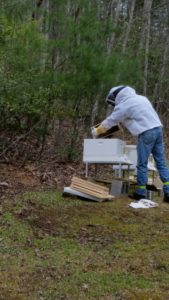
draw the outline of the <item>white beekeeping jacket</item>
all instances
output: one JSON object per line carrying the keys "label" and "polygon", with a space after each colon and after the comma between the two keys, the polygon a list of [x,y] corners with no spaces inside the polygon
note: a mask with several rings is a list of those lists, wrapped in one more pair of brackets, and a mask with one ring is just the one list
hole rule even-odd
{"label": "white beekeeping jacket", "polygon": [[147,130],[157,127],[162,126],[162,124],[157,114],[150,101],[146,97],[139,95],[137,95],[134,89],[130,87],[126,87],[119,92],[116,97],[115,102],[115,106],[114,110],[101,124],[107,129],[120,123],[130,131],[133,136],[137,136]]}

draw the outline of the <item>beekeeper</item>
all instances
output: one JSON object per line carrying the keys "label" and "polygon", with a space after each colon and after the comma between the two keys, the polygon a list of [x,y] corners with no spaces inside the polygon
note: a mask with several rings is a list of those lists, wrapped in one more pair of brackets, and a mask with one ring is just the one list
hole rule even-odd
{"label": "beekeeper", "polygon": [[137,163],[137,185],[135,193],[131,197],[132,199],[139,200],[147,196],[146,186],[148,179],[148,172],[147,165],[149,156],[152,152],[162,183],[163,181],[164,201],[169,203],[169,170],[167,166],[165,158],[165,154],[163,138],[163,126],[160,120],[158,115],[150,102],[146,97],[136,94],[136,91],[132,88],[128,86],[118,86],[112,88],[109,93],[106,99],[107,104],[111,104],[114,108],[113,112],[97,127],[92,128],[92,134],[94,138],[97,138],[99,135],[104,133],[113,126],[114,126],[120,123],[129,130],[132,135],[137,137],[137,154],[138,158]]}

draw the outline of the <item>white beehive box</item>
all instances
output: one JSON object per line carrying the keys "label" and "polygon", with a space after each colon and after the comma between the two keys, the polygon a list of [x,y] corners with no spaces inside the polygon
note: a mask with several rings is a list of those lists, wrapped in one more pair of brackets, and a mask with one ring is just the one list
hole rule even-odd
{"label": "white beehive box", "polygon": [[84,139],[83,158],[83,162],[86,163],[107,163],[115,161],[125,160],[124,157],[124,150],[125,142],[119,139]]}

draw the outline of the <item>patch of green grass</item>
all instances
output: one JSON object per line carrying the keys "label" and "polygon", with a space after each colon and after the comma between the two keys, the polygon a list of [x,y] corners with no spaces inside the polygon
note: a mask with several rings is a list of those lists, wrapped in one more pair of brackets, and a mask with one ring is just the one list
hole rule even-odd
{"label": "patch of green grass", "polygon": [[128,207],[129,199],[117,199],[111,202],[101,203],[88,202],[70,198],[62,198],[61,193],[54,191],[44,192],[26,193],[13,201],[7,200],[2,204],[2,213],[0,221],[0,299],[19,300],[59,300],[63,299],[84,300],[92,299],[109,300],[113,299],[136,300],[145,300],[149,299],[156,300],[169,299],[169,291],[168,287],[169,277],[169,213],[169,206],[159,203],[159,208],[146,210],[134,210]]}
{"label": "patch of green grass", "polygon": [[32,236],[32,231],[29,225],[25,223],[17,220],[10,212],[5,212],[2,217],[2,225],[0,228],[0,230],[1,242],[5,242],[8,245],[12,246],[19,243],[19,244],[23,245],[27,240],[29,238]]}
{"label": "patch of green grass", "polygon": [[74,206],[78,206],[82,205],[82,203],[76,199],[72,201],[72,199],[70,198],[65,202],[64,200],[63,202],[62,194],[60,191],[56,191],[49,191],[37,192],[31,193],[33,192],[28,192],[24,194],[23,195],[20,200],[21,200],[22,203],[29,203],[37,205],[41,205],[44,207],[55,207],[57,204],[57,208],[59,206],[63,207],[64,206],[69,207]]}

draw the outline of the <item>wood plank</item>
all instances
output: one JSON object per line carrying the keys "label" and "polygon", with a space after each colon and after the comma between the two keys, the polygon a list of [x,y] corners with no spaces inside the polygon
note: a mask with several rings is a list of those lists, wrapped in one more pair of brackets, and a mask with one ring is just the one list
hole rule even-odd
{"label": "wood plank", "polygon": [[95,183],[85,180],[75,177],[73,177],[72,180],[73,182],[77,182],[87,185],[92,186],[99,189],[107,191],[109,190],[106,186],[100,185],[96,183]]}
{"label": "wood plank", "polygon": [[103,200],[110,199],[110,200],[114,198],[114,196],[109,194],[109,188],[105,186],[95,183],[88,181],[89,180],[78,178],[80,177],[73,176],[72,181],[70,187],[71,188],[78,191],[86,194],[86,195],[95,197],[101,200]]}
{"label": "wood plank", "polygon": [[92,185],[97,186],[103,188],[108,188],[104,185],[101,185],[95,182],[85,179],[80,178],[75,176],[73,176],[72,180],[75,180],[88,183]]}
{"label": "wood plank", "polygon": [[74,183],[72,183],[70,187],[73,189],[74,189],[87,194],[90,195],[94,196],[100,199],[110,199],[114,198],[114,196],[107,193],[102,193],[91,190],[85,187],[83,187]]}
{"label": "wood plank", "polygon": [[85,184],[83,185],[86,186],[93,188],[92,187],[96,189],[97,190],[108,192],[109,192],[109,188],[95,183],[85,180],[82,179],[77,177],[73,177],[72,179],[72,183],[73,182],[81,184]]}
{"label": "wood plank", "polygon": [[72,181],[71,186],[74,186],[74,189],[76,186],[76,190],[77,189],[81,188],[82,189],[87,191],[85,192],[94,193],[98,195],[104,195],[104,196],[109,194],[106,192],[97,191],[96,189],[93,189],[89,187],[83,186],[80,184],[78,184],[73,182]]}
{"label": "wood plank", "polygon": [[102,195],[102,194],[95,191],[88,190],[87,188],[77,185],[72,183],[70,186],[70,187],[74,189],[85,193],[91,195],[95,196],[99,198],[104,198],[105,194]]}
{"label": "wood plank", "polygon": [[104,194],[108,194],[109,192],[109,190],[102,190],[89,185],[87,185],[77,182],[72,181],[72,184],[76,185],[80,187],[85,188],[91,191],[98,193]]}

